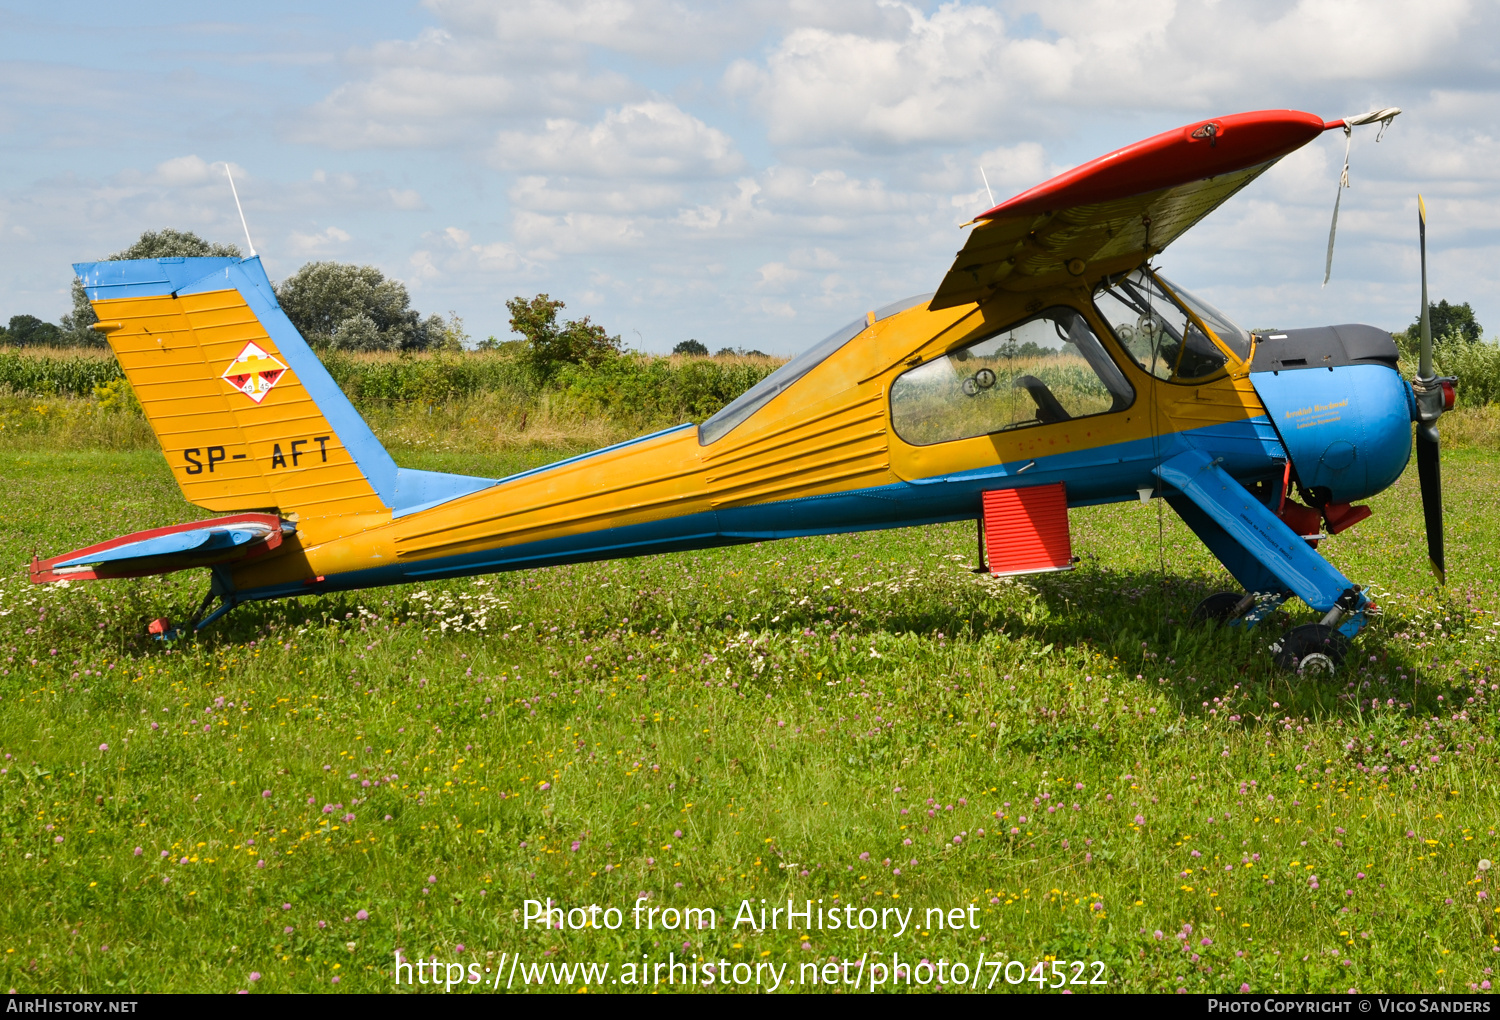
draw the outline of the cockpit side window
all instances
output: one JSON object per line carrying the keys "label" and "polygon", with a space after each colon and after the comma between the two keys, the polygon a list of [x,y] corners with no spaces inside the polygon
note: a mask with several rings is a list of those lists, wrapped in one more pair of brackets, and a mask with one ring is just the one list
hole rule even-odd
{"label": "cockpit side window", "polygon": [[935,295],[928,293],[894,302],[857,319],[796,356],[722,409],[699,427],[699,442],[701,446],[710,445],[729,433],[802,378],[873,323],[928,301]]}
{"label": "cockpit side window", "polygon": [[1175,289],[1148,271],[1142,269],[1105,281],[1094,294],[1095,304],[1101,316],[1112,328],[1121,344],[1142,369],[1161,379],[1173,382],[1200,382],[1223,371],[1229,359],[1213,339],[1214,327],[1205,323],[1204,318],[1180,301]]}
{"label": "cockpit side window", "polygon": [[1081,314],[1074,309],[1058,305],[901,374],[891,387],[891,422],[897,434],[910,445],[928,445],[1126,409],[1134,399],[1133,389]]}

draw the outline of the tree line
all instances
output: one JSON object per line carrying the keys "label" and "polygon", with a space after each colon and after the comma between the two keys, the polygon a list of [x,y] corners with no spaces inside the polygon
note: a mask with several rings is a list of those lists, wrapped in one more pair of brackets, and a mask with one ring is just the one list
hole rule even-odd
{"label": "tree line", "polygon": [[[281,308],[313,348],[321,351],[458,352],[467,348],[469,339],[458,316],[423,315],[412,307],[407,287],[373,267],[321,261],[308,263],[273,287]],[[622,352],[621,339],[588,318],[559,320],[564,303],[541,293],[530,299],[517,297],[507,302],[511,328],[520,339],[502,342],[492,336],[476,345],[479,349],[508,351],[541,370],[563,363],[595,365]],[[89,327],[98,321],[80,280],[72,282],[72,310],[54,324],[28,314],[11,316],[8,326],[0,326],[0,346],[104,347],[104,337]],[[174,257],[243,257],[238,245],[209,242],[192,232],[169,229],[145,232],[133,245],[107,256],[104,261]]]}
{"label": "tree line", "polygon": [[[273,287],[282,308],[313,349],[338,351],[457,352],[468,349],[469,339],[457,314],[424,316],[411,306],[407,288],[375,267],[320,261],[308,263]],[[560,364],[595,365],[622,352],[621,339],[590,319],[559,320],[565,304],[544,293],[528,299],[519,296],[507,301],[511,330],[519,339],[502,341],[492,336],[476,344],[477,349],[507,351],[541,371]],[[72,310],[54,324],[29,314],[13,315],[0,330],[0,346],[104,347],[104,337],[90,329],[97,320],[80,281],[72,281]],[[144,232],[133,245],[107,256],[104,261],[172,257],[242,257],[236,244],[209,242],[193,232],[168,229]],[[1438,345],[1478,343],[1484,334],[1469,303],[1453,304],[1443,299],[1428,306],[1432,336]],[[673,354],[707,358],[710,348],[695,338],[676,344]],[[1393,335],[1404,348],[1415,349],[1419,334],[1419,319]],[[714,356],[764,356],[760,351],[725,347]]]}

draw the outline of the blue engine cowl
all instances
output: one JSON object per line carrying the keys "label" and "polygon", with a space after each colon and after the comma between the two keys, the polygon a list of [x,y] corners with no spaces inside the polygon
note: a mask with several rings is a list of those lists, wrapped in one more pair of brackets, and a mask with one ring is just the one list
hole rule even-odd
{"label": "blue engine cowl", "polygon": [[1320,504],[1353,502],[1384,490],[1399,477],[1411,456],[1413,399],[1409,384],[1396,372],[1397,348],[1389,333],[1371,326],[1343,325],[1281,332],[1258,338],[1250,379],[1277,430],[1301,484]]}

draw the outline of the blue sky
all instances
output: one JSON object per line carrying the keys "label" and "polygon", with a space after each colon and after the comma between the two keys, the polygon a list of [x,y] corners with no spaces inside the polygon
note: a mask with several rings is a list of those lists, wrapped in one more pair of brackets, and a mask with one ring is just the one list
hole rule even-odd
{"label": "blue sky", "polygon": [[1336,117],[1394,104],[1406,110],[1377,146],[1372,128],[1356,133],[1332,283],[1318,286],[1344,140],[1330,133],[1287,159],[1159,258],[1163,271],[1252,327],[1361,321],[1400,328],[1418,311],[1414,197],[1422,190],[1430,212],[1432,296],[1473,303],[1488,333],[1500,332],[1500,146],[1496,140],[1500,7],[1454,0],[1424,3],[1192,0],[911,4],[846,0],[756,0],[722,5],[649,0],[284,4],[0,3],[0,320],[23,311],[56,320],[68,307],[69,264],[123,248],[144,230],[170,226],[244,244],[219,162],[233,164],[253,238],[274,279],[315,258],[373,264],[405,282],[423,313],[456,311],[476,338],[507,333],[505,299],[546,291],[644,350],[665,351],[684,338],[790,354],[869,308],[935,287],[965,236],[958,225],[986,206],[980,165],[1001,200],[1063,169],[1147,135],[1210,115],[1283,106]]}

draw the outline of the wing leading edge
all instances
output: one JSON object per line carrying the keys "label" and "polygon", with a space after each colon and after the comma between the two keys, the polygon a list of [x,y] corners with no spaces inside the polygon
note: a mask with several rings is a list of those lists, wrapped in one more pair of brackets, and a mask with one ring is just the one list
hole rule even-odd
{"label": "wing leading edge", "polygon": [[929,305],[934,310],[980,301],[999,290],[1025,291],[1058,284],[1072,278],[1125,268],[1161,250],[1279,160],[1330,127],[1343,125],[1298,111],[1274,110],[1237,114],[1194,123],[1133,144],[1068,171],[977,216],[977,225]]}

